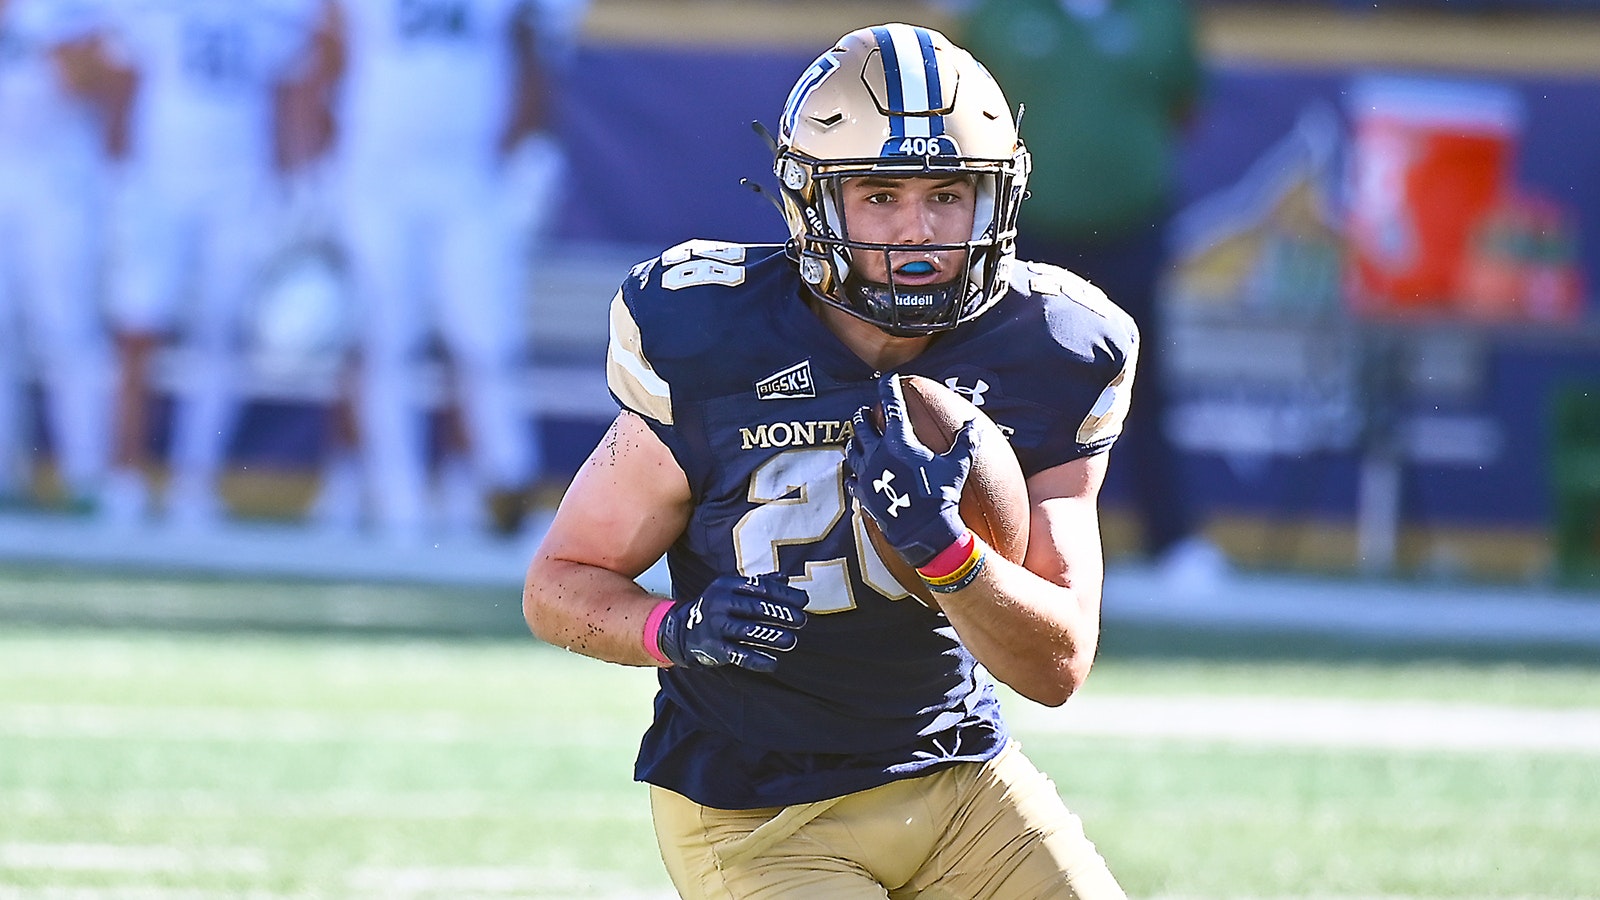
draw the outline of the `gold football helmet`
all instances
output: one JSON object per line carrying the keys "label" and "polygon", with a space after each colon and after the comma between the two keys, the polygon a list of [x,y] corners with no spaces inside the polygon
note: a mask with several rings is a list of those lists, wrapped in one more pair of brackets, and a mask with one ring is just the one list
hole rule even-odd
{"label": "gold football helmet", "polygon": [[[902,337],[951,329],[988,309],[1006,290],[1005,271],[1014,257],[1017,215],[1031,166],[1029,154],[1018,139],[1015,120],[996,81],[980,63],[937,31],[904,24],[888,24],[856,30],[844,36],[805,71],[790,93],[780,121],[774,165],[790,235],[789,247],[798,262],[802,280],[817,298]],[[864,253],[887,253],[897,246],[851,240],[842,212],[840,188],[843,179],[870,173],[877,176],[969,175],[976,180],[978,199],[972,234],[966,243],[925,247],[932,250],[966,250],[966,263],[956,280],[936,285],[897,285],[891,270],[887,285],[865,281],[851,262]]]}

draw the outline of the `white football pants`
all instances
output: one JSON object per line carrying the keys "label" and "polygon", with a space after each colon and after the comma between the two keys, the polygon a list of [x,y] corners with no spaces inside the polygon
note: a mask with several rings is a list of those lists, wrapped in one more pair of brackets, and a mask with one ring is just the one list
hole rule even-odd
{"label": "white football pants", "polygon": [[171,172],[152,167],[130,169],[122,204],[121,243],[110,310],[115,327],[129,332],[146,333],[174,330],[177,336],[173,390],[175,405],[169,461],[176,478],[185,483],[211,485],[221,470],[242,405],[241,320],[274,238],[276,221],[266,200],[270,177],[253,167]]}
{"label": "white football pants", "polygon": [[538,471],[539,462],[531,431],[532,401],[521,388],[520,375],[532,325],[526,287],[531,229],[541,228],[556,197],[562,159],[551,143],[544,152],[520,154],[517,171],[491,174],[461,166],[398,165],[382,160],[347,160],[346,236],[361,314],[355,318],[363,370],[358,407],[368,491],[379,527],[398,533],[416,532],[427,521],[427,410],[430,404],[421,364],[429,336],[437,334],[454,369],[446,387],[458,402],[467,434],[474,476],[485,491],[522,488]]}
{"label": "white football pants", "polygon": [[0,455],[0,493],[25,487],[14,480],[23,477],[28,455],[24,392],[30,375],[41,384],[46,402],[45,414],[59,474],[68,493],[82,499],[93,495],[104,473],[109,456],[110,370],[96,296],[103,247],[95,213],[98,183],[86,166],[52,166],[50,160],[0,160]]}

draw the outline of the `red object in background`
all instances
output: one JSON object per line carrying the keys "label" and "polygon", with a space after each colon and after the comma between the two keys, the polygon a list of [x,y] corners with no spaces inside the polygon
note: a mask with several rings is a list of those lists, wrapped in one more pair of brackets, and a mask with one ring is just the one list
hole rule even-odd
{"label": "red object in background", "polygon": [[1370,77],[1359,82],[1352,91],[1353,144],[1351,154],[1352,193],[1348,221],[1349,256],[1346,275],[1348,297],[1356,312],[1370,314],[1447,311],[1455,305],[1463,259],[1473,235],[1510,188],[1521,119],[1520,101],[1511,89],[1495,84],[1403,77]]}
{"label": "red object in background", "polygon": [[1577,259],[1576,215],[1550,198],[1515,190],[1480,221],[1462,260],[1456,294],[1459,310],[1477,319],[1549,322],[1575,321],[1583,315],[1584,287]]}

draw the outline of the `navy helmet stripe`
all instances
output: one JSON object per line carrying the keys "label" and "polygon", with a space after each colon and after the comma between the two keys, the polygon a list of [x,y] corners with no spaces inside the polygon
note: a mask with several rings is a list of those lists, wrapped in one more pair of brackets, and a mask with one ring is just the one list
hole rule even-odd
{"label": "navy helmet stripe", "polygon": [[[943,94],[938,67],[938,61],[933,49],[932,36],[926,29],[918,28],[914,30],[918,39],[924,67],[929,109],[944,108]],[[929,122],[931,135],[942,135],[944,131],[943,119],[942,115],[932,115]]]}
{"label": "navy helmet stripe", "polygon": [[905,133],[905,122],[904,118],[905,104],[902,81],[901,68],[893,37],[888,27],[879,26],[872,29],[883,59],[891,130],[891,137],[903,137]]}
{"label": "navy helmet stripe", "polygon": [[933,47],[934,37],[927,29],[903,25],[877,26],[873,32],[882,55],[888,104],[890,105],[890,139],[942,137],[944,133],[943,117],[934,111],[944,108],[938,58]]}

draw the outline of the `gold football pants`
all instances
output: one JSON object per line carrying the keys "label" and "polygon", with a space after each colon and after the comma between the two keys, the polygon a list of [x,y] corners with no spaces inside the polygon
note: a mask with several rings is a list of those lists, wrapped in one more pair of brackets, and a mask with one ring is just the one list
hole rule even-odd
{"label": "gold football pants", "polygon": [[963,764],[834,799],[783,808],[729,811],[705,807],[673,792],[652,785],[651,798],[656,833],[666,867],[678,892],[687,900],[1039,900],[1125,900],[1125,896],[1073,813],[1066,808],[1050,779],[1038,771],[1014,743],[987,764]]}

